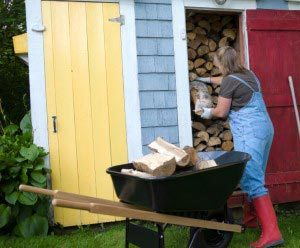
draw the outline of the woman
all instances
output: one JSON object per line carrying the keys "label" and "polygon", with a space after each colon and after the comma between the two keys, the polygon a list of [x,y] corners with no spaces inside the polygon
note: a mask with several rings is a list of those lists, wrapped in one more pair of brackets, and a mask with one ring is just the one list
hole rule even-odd
{"label": "woman", "polygon": [[202,118],[207,119],[215,117],[224,118],[229,114],[229,119],[231,130],[233,134],[235,150],[249,153],[253,157],[247,164],[240,182],[241,187],[243,191],[247,192],[249,201],[245,208],[244,224],[249,227],[256,227],[256,211],[262,230],[262,234],[259,240],[251,244],[251,247],[269,247],[281,244],[284,242],[280,231],[278,227],[277,220],[273,206],[269,196],[268,191],[265,187],[265,174],[267,162],[273,138],[274,132],[273,126],[268,114],[263,100],[259,81],[253,72],[246,69],[240,64],[238,56],[235,50],[230,46],[220,48],[217,52],[213,62],[219,69],[223,77],[201,78],[197,78],[197,80],[207,83],[221,84],[217,107],[215,108],[203,108]]}

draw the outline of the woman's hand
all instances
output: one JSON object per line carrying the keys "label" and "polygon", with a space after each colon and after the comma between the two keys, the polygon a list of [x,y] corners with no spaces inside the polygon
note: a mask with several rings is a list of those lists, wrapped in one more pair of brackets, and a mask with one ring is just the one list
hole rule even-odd
{"label": "woman's hand", "polygon": [[225,98],[223,97],[219,97],[218,99],[218,103],[216,108],[206,108],[204,107],[195,111],[196,114],[201,116],[201,118],[206,119],[210,119],[214,117],[220,118],[224,118],[227,117],[229,111],[231,106],[232,99]]}

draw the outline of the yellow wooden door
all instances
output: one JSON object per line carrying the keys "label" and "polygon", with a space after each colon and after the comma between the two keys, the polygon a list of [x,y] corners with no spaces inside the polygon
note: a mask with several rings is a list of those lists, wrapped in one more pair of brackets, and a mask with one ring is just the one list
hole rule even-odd
{"label": "yellow wooden door", "polygon": [[[46,29],[44,33],[44,46],[48,120],[49,146],[51,169],[52,188],[75,193],[109,199],[115,199],[111,180],[105,171],[111,164],[127,163],[127,152],[122,71],[120,29],[120,24],[108,20],[119,16],[119,5],[114,3],[95,3],[52,1],[42,1],[43,23]],[[59,208],[54,210],[55,221],[65,226],[88,224],[116,220],[112,217],[91,214],[87,212]],[[57,133],[53,129],[53,117],[56,117]]]}

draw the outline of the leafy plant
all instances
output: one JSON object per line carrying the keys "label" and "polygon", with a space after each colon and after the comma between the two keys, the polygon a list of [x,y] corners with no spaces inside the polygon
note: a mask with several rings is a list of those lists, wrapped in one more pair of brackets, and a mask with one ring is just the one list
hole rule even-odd
{"label": "leafy plant", "polygon": [[48,171],[44,165],[44,158],[47,154],[44,149],[33,144],[32,131],[30,119],[30,114],[26,114],[21,121],[19,126],[14,124],[10,124],[3,128],[0,138],[0,232],[10,232],[15,235],[26,237],[37,235],[46,235],[48,231],[48,223],[47,216],[49,203],[47,198],[32,193],[24,192],[20,192],[18,188],[20,184],[26,184],[42,188],[46,188]]}

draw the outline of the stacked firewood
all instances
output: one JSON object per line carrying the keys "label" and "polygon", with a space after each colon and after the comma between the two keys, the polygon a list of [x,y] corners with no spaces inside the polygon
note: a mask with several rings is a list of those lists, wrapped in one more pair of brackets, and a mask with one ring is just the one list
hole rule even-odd
{"label": "stacked firewood", "polygon": [[[195,109],[196,102],[199,101],[199,96],[207,94],[202,92],[209,92],[211,104],[207,104],[203,107],[216,107],[218,100],[218,95],[220,90],[220,86],[214,85],[207,85],[205,90],[199,83],[194,81],[198,77],[220,76],[220,72],[213,62],[214,55],[218,48],[229,45],[230,46],[234,46],[237,38],[237,29],[234,17],[226,15],[211,15],[192,12],[188,12],[186,27],[187,28],[188,48],[188,56],[189,76],[191,92],[191,105],[192,109]],[[198,118],[194,118],[193,123],[194,146],[197,151],[209,151],[220,150],[231,151],[233,148],[233,140],[228,121],[205,121]],[[207,96],[205,96],[205,100],[207,101]]]}

